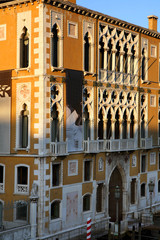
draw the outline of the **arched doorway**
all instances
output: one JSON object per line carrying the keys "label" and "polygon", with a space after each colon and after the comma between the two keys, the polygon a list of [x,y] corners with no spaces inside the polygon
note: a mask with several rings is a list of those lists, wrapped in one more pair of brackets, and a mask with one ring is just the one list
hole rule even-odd
{"label": "arched doorway", "polygon": [[117,221],[116,220],[116,206],[115,191],[115,187],[118,185],[120,188],[120,199],[118,201],[118,212],[119,220],[122,220],[122,196],[123,198],[122,193],[122,178],[120,173],[117,167],[116,167],[113,172],[110,179],[109,186],[109,216],[111,217],[110,221],[113,222]]}

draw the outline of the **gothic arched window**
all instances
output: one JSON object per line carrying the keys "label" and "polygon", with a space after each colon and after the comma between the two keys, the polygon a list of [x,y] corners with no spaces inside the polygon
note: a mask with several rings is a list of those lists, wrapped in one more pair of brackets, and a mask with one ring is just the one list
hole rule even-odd
{"label": "gothic arched window", "polygon": [[59,44],[58,29],[57,24],[54,24],[53,28],[52,29],[52,56],[51,63],[53,67],[58,67],[58,60]]}
{"label": "gothic arched window", "polygon": [[87,140],[89,138],[90,140],[90,122],[88,109],[87,105],[84,109],[84,140]]}
{"label": "gothic arched window", "polygon": [[134,68],[135,54],[134,45],[131,50],[131,55],[132,53],[131,58],[131,60],[130,64],[131,64],[130,68],[130,72],[133,76],[135,71]]}
{"label": "gothic arched window", "polygon": [[142,52],[142,80],[146,80],[146,73],[145,75],[146,69],[145,70],[146,67],[146,60],[145,53],[145,49],[143,49]]}
{"label": "gothic arched window", "polygon": [[120,135],[119,122],[119,111],[117,110],[115,118],[116,119],[115,124],[115,139],[119,139]]}
{"label": "gothic arched window", "polygon": [[128,69],[128,55],[127,54],[128,50],[126,45],[125,44],[124,50],[125,54],[124,52],[123,65],[123,72],[126,73],[127,73]]}
{"label": "gothic arched window", "polygon": [[103,139],[103,116],[102,107],[99,113],[99,117],[98,128],[98,135],[99,139]]}
{"label": "gothic arched window", "polygon": [[28,31],[26,27],[24,27],[23,30],[23,34],[21,35],[20,42],[20,68],[25,68],[29,66],[29,42]]}
{"label": "gothic arched window", "polygon": [[112,71],[112,48],[111,39],[108,44],[108,48],[109,48],[107,52],[107,70]]}
{"label": "gothic arched window", "polygon": [[130,130],[130,138],[134,138],[134,115],[132,110],[131,117]]}
{"label": "gothic arched window", "polygon": [[100,41],[99,45],[100,43],[100,46],[99,59],[100,57],[99,61],[99,65],[100,69],[104,69],[104,43],[102,38],[101,37]]}
{"label": "gothic arched window", "polygon": [[120,72],[120,50],[119,41],[116,46],[116,50],[117,50],[115,58],[115,66],[116,72]]}
{"label": "gothic arched window", "polygon": [[125,139],[127,138],[127,115],[125,110],[123,117],[122,131],[122,138]]}
{"label": "gothic arched window", "polygon": [[111,121],[111,111],[109,110],[107,117],[107,139],[110,139],[112,135]]}

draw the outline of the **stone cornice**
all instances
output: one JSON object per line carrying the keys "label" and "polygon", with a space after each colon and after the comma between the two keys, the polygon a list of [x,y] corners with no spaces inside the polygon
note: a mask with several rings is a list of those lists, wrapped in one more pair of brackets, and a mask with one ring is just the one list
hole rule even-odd
{"label": "stone cornice", "polygon": [[[63,10],[71,11],[75,13],[96,19],[105,23],[112,24],[118,27],[122,27],[129,30],[156,38],[160,39],[160,33],[137,25],[132,24],[122,20],[109,16],[96,11],[91,10],[80,6],[76,4],[67,1],[59,0],[41,0],[40,2],[44,2],[43,3],[52,5],[58,8],[65,9]],[[16,0],[17,1],[7,1],[4,3],[0,3],[0,9],[17,5],[25,4],[30,2],[32,3],[35,1],[37,1],[39,3],[39,0]]]}

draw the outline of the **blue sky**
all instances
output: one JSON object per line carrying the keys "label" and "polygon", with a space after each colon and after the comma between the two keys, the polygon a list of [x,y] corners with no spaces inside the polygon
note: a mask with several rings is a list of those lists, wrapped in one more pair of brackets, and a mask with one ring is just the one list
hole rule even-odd
{"label": "blue sky", "polygon": [[159,18],[158,21],[158,30],[160,33],[160,0],[132,0],[134,1],[126,0],[76,0],[78,5],[88,8],[92,10],[96,10],[97,11],[116,18],[123,20],[136,25],[141,26],[145,28],[148,28],[148,20],[147,16],[151,15],[155,15]]}

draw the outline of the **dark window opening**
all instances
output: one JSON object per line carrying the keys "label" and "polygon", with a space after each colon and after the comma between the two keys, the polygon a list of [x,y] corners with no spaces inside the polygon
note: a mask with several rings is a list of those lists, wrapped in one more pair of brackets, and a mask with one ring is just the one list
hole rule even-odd
{"label": "dark window opening", "polygon": [[54,67],[58,67],[58,54],[59,42],[58,33],[58,29],[57,24],[54,24],[53,28],[52,29],[52,66]]}
{"label": "dark window opening", "polygon": [[21,166],[17,168],[17,173],[18,171],[17,176],[17,184],[27,185],[28,183],[28,168],[23,166]]}
{"label": "dark window opening", "polygon": [[84,164],[84,181],[90,181],[91,179],[91,161],[85,161]]}
{"label": "dark window opening", "polygon": [[111,39],[108,44],[109,51],[108,49],[107,53],[107,70],[112,71],[112,48]]}
{"label": "dark window opening", "polygon": [[98,137],[99,139],[103,139],[103,118],[102,107],[99,113],[99,117],[98,128]]}
{"label": "dark window opening", "polygon": [[20,68],[25,68],[29,66],[29,41],[27,28],[24,27],[23,32],[24,32],[21,37],[20,42]]}
{"label": "dark window opening", "polygon": [[27,220],[27,208],[28,210],[27,205],[26,203],[17,203],[16,206],[16,220],[28,221]]}
{"label": "dark window opening", "polygon": [[117,53],[116,51],[115,64],[116,72],[120,72],[120,49],[119,42],[118,42],[116,47]]}
{"label": "dark window opening", "polygon": [[23,106],[23,110],[21,112],[21,142],[22,148],[26,148],[28,145],[28,119],[29,111],[27,110],[27,106],[24,102]]}
{"label": "dark window opening", "polygon": [[61,169],[60,164],[53,164],[52,167],[52,186],[59,186],[61,181],[61,178],[60,180],[61,176]]}
{"label": "dark window opening", "polygon": [[3,176],[4,172],[3,174],[4,167],[0,165],[0,183],[3,183],[3,178],[4,174]]}
{"label": "dark window opening", "polygon": [[131,116],[130,130],[130,138],[134,138],[134,117],[133,110]]}
{"label": "dark window opening", "polygon": [[123,139],[127,139],[127,117],[126,110],[123,116],[122,130],[122,137]]}
{"label": "dark window opening", "polygon": [[141,185],[141,197],[145,197],[145,183],[144,183],[142,184]]}
{"label": "dark window opening", "polygon": [[127,54],[128,50],[126,44],[124,50],[125,54],[124,52],[123,63],[123,72],[126,73],[127,73],[128,69],[128,55]]}
{"label": "dark window opening", "polygon": [[141,172],[146,172],[146,155],[142,155],[141,158]]}
{"label": "dark window opening", "polygon": [[135,200],[136,198],[135,194],[136,190],[136,179],[134,179],[136,178],[132,179],[131,184],[131,204],[135,204]]}
{"label": "dark window opening", "polygon": [[83,211],[89,211],[90,209],[90,195],[85,195],[83,198]]}
{"label": "dark window opening", "polygon": [[112,135],[112,130],[111,123],[111,119],[112,115],[111,117],[111,111],[109,110],[107,117],[107,139],[110,139]]}
{"label": "dark window opening", "polygon": [[120,135],[120,131],[119,120],[119,111],[116,112],[115,120],[116,118],[115,125],[115,139],[119,139]]}
{"label": "dark window opening", "polygon": [[54,201],[51,205],[51,220],[56,219],[60,217],[60,201]]}
{"label": "dark window opening", "polygon": [[90,121],[89,116],[88,107],[85,107],[84,110],[84,140],[88,140],[88,137],[90,140]]}
{"label": "dark window opening", "polygon": [[100,60],[99,65],[100,63],[100,69],[104,69],[104,43],[101,37],[100,42]]}
{"label": "dark window opening", "polygon": [[96,212],[102,212],[103,208],[102,210],[103,198],[103,184],[101,183],[102,184],[98,184],[97,190],[96,201]]}
{"label": "dark window opening", "polygon": [[84,44],[84,70],[88,72],[90,71],[90,67],[91,55],[90,57],[91,51],[91,45],[90,45],[88,33],[87,32],[84,38],[85,43]]}
{"label": "dark window opening", "polygon": [[131,66],[130,70],[132,75],[134,75],[135,70],[134,69],[135,53],[134,47],[132,47],[131,52],[132,56],[131,54]]}
{"label": "dark window opening", "polygon": [[59,141],[59,122],[58,115],[57,106],[58,105],[54,104],[51,109],[51,141],[54,142]]}

